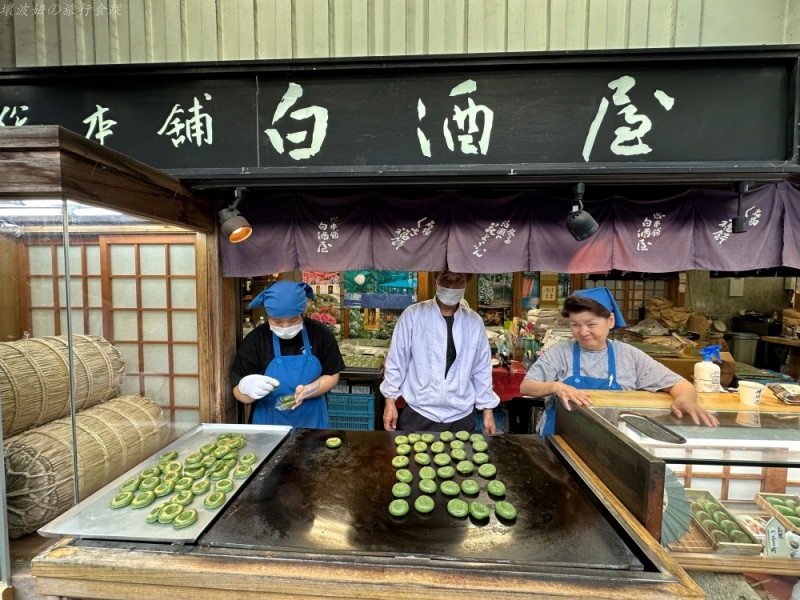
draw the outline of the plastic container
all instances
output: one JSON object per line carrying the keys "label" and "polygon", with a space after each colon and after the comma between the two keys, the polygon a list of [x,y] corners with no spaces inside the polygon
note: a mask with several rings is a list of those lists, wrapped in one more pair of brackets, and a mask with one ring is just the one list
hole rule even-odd
{"label": "plastic container", "polygon": [[374,417],[374,395],[346,394],[336,394],[328,392],[327,397],[328,411],[330,415],[349,416],[359,416]]}
{"label": "plastic container", "polygon": [[720,346],[709,346],[701,350],[703,360],[694,365],[694,384],[695,388],[698,393],[707,392],[718,392],[720,389],[720,367],[712,361],[712,357],[716,357],[721,362],[719,355]]}
{"label": "plastic container", "polygon": [[755,361],[758,341],[759,341],[759,335],[754,333],[742,332],[732,332],[729,344],[731,347],[731,352],[735,361],[747,364],[753,366]]}

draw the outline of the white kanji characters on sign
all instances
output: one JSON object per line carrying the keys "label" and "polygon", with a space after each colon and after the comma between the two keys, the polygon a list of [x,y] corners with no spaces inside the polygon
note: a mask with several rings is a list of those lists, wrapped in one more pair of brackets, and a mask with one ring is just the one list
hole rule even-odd
{"label": "white kanji characters on sign", "polygon": [[642,222],[641,227],[637,232],[637,251],[649,251],[649,247],[653,244],[653,238],[658,238],[661,234],[661,221],[665,218],[665,214],[657,212],[650,217],[645,217]]}
{"label": "white kanji characters on sign", "polygon": [[729,238],[732,232],[732,220],[728,219],[719,223],[720,229],[713,233],[713,237],[721,246]]}
{"label": "white kanji characters on sign", "polygon": [[[288,152],[289,157],[295,160],[307,159],[317,154],[320,150],[327,134],[328,116],[328,110],[321,106],[311,106],[293,111],[289,114],[290,118],[300,121],[310,118],[314,119],[311,140],[308,147],[294,149]],[[282,98],[276,109],[272,119],[273,127],[303,95],[303,90],[301,86],[295,83],[290,83],[287,91]],[[284,153],[284,139],[275,127],[264,130],[268,137],[273,147],[280,154]],[[309,131],[302,130],[284,135],[287,141],[296,144],[300,144],[306,140]]]}
{"label": "white kanji characters on sign", "polygon": [[321,221],[318,225],[317,237],[319,241],[317,252],[320,253],[328,253],[329,249],[334,245],[331,240],[335,240],[339,238],[338,217],[332,217],[328,223]]}
{"label": "white kanji characters on sign", "polygon": [[748,219],[748,225],[752,226],[756,226],[759,224],[761,215],[761,208],[756,209],[754,205],[745,211],[745,215]]}
{"label": "white kanji characters on sign", "polygon": [[[184,111],[180,104],[175,104],[161,129],[156,133],[170,137],[174,146],[178,147],[186,141],[192,142],[199,146],[205,143],[209,145],[213,143],[213,120],[209,114],[202,112],[203,107],[196,96],[194,97],[193,105],[188,111],[192,116],[185,119],[180,116]],[[207,102],[212,99],[211,94],[205,93],[204,97]]]}
{"label": "white kanji characters on sign", "polygon": [[473,246],[474,249],[472,254],[478,257],[483,257],[488,249],[483,246],[492,238],[502,240],[506,244],[510,244],[516,232],[515,229],[510,227],[510,221],[507,220],[500,223],[491,222],[484,230],[484,234],[478,243]]}
{"label": "white kanji characters on sign", "polygon": [[412,226],[411,228],[402,227],[395,230],[395,237],[391,238],[391,245],[395,247],[396,250],[400,249],[405,243],[420,233],[424,236],[428,236],[433,232],[435,225],[435,220],[424,217],[416,222],[416,227]]}
{"label": "white kanji characters on sign", "polygon": [[104,140],[106,136],[113,135],[111,128],[118,123],[113,120],[104,118],[104,113],[110,109],[96,105],[97,111],[82,121],[89,124],[89,129],[85,137],[90,140],[94,138],[102,145],[104,145]]}
{"label": "white kanji characters on sign", "polygon": [[[444,120],[443,127],[443,132],[447,146],[450,151],[455,151],[455,143],[453,135],[450,130],[450,120],[454,122],[461,134],[455,134],[462,154],[478,154],[487,155],[490,143],[494,112],[485,105],[477,105],[470,96],[467,100],[467,108],[463,109],[456,105],[453,116]],[[451,97],[471,94],[477,90],[476,81],[469,79],[454,87],[449,94]],[[427,157],[431,157],[430,140],[418,126],[417,133],[422,153]],[[417,104],[418,120],[422,121],[426,114],[426,108],[420,97]],[[479,115],[483,115],[482,132],[478,120]],[[475,139],[475,134],[480,134],[479,139]]]}
{"label": "white kanji characters on sign", "polygon": [[[610,147],[611,151],[616,155],[629,156],[649,153],[653,149],[641,139],[652,129],[652,122],[648,116],[638,113],[637,109],[627,94],[637,84],[633,77],[625,75],[609,83],[608,87],[613,90],[612,100],[615,105],[624,107],[616,114],[623,116],[625,121],[628,125],[615,128],[615,138]],[[582,154],[585,161],[589,162],[592,149],[599,129],[606,114],[609,104],[608,99],[604,97],[601,101],[586,138]],[[667,111],[671,110],[674,104],[674,99],[661,90],[656,90],[653,95]]]}
{"label": "white kanji characters on sign", "polygon": [[[23,116],[22,113],[28,111],[28,106],[24,105],[18,106],[4,106],[0,112],[0,127],[9,126],[23,126],[27,121],[27,116]],[[8,124],[6,121],[7,117],[9,120]]]}

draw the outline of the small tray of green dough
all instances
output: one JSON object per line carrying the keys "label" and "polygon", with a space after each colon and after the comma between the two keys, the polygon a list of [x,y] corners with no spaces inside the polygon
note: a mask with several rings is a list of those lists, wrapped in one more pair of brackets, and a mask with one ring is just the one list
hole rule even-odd
{"label": "small tray of green dough", "polygon": [[[275,426],[220,424],[200,424],[149,458],[129,470],[39,530],[40,534],[46,536],[68,536],[81,538],[193,544],[208,527],[225,509],[258,470],[262,463],[273,454],[290,432],[290,426]],[[197,521],[179,529],[168,523],[147,523],[147,517],[153,509],[177,495],[177,490],[156,498],[152,503],[141,508],[132,508],[132,504],[116,509],[111,507],[111,502],[120,492],[121,486],[140,475],[144,470],[158,465],[160,456],[177,451],[175,461],[183,463],[189,455],[197,453],[206,456],[200,449],[209,449],[212,442],[217,444],[219,436],[225,434],[244,436],[246,444],[237,450],[239,457],[226,478],[232,483],[232,489],[225,494],[224,502],[215,509],[204,507],[204,499],[213,492],[217,480],[209,475],[199,476],[191,482],[207,481],[209,485],[206,492],[197,494],[183,510],[196,509]],[[246,462],[254,458],[249,470],[245,469],[235,478],[232,471],[241,464],[238,460],[251,453]],[[141,489],[133,493],[139,496]],[[202,489],[203,483],[196,489]]]}

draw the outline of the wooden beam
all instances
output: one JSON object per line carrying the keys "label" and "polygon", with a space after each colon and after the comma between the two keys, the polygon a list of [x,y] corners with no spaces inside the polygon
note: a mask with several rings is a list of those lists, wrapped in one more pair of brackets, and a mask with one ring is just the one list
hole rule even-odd
{"label": "wooden beam", "polygon": [[3,166],[4,175],[0,183],[0,197],[27,198],[64,198],[198,231],[213,233],[216,229],[216,212],[210,199],[187,189],[177,180],[157,170],[63,128],[55,126],[0,127],[0,162]]}

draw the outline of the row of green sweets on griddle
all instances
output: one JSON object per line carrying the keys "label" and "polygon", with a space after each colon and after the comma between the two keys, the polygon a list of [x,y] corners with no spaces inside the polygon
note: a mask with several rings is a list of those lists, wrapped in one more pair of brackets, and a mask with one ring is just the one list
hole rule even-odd
{"label": "row of green sweets on griddle", "polygon": [[196,497],[207,494],[203,500],[203,506],[211,511],[224,505],[228,493],[234,489],[234,479],[245,479],[252,473],[252,465],[258,460],[253,453],[239,454],[246,444],[246,437],[240,433],[223,433],[218,436],[216,441],[205,444],[196,452],[189,453],[181,463],[178,459],[180,454],[174,450],[163,453],[159,458],[158,465],[146,468],[139,475],[124,482],[110,504],[111,508],[117,509],[129,506],[134,509],[141,509],[154,503],[157,498],[164,498],[175,492],[168,500],[153,508],[146,516],[147,523],[171,524],[176,529],[187,527],[197,521],[198,511],[188,507]]}
{"label": "row of green sweets on griddle", "polygon": [[[462,492],[468,496],[476,496],[482,487],[473,479],[464,479],[460,486],[452,480],[456,472],[466,477],[473,474],[477,463],[480,477],[488,480],[487,491],[491,496],[503,498],[507,489],[502,482],[493,478],[496,474],[496,467],[490,463],[486,452],[488,445],[483,435],[461,431],[454,433],[446,431],[439,434],[439,439],[432,433],[399,435],[394,438],[397,454],[392,460],[398,482],[393,485],[392,493],[395,498],[389,505],[389,514],[399,517],[408,513],[410,509],[407,499],[412,491],[413,474],[406,468],[410,463],[409,455],[414,451],[414,462],[420,466],[418,488],[421,493],[414,501],[414,507],[417,512],[425,514],[434,511],[435,503],[431,495],[438,490],[444,495],[453,497],[448,501],[447,509],[450,514],[460,518],[469,514],[478,521],[486,519],[490,516],[490,508],[482,502],[475,500],[468,503],[456,497]],[[500,500],[495,503],[495,513],[503,519],[512,520],[516,518],[516,510],[510,502]],[[473,454],[472,461],[468,461],[465,446],[469,442],[472,446]],[[443,480],[438,487],[435,480],[437,476]],[[436,469],[430,466],[431,461],[436,465]],[[450,463],[457,460],[455,468]],[[450,454],[446,452],[449,444]],[[428,453],[433,453],[433,459]]]}

